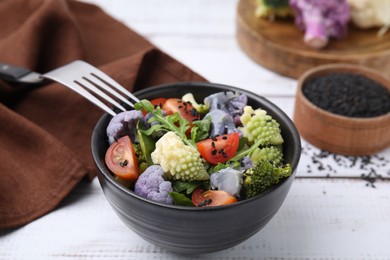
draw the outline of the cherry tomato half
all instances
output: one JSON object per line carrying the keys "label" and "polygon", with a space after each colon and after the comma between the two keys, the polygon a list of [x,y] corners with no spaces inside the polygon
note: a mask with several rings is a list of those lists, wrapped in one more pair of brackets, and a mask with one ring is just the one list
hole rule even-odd
{"label": "cherry tomato half", "polygon": [[198,150],[204,159],[208,162],[214,164],[223,163],[227,161],[232,158],[235,154],[238,148],[239,144],[239,132],[232,133],[223,135],[212,138],[206,139],[201,141],[196,144]]}
{"label": "cherry tomato half", "polygon": [[194,120],[198,120],[200,119],[200,115],[192,105],[190,102],[186,102],[180,99],[176,98],[170,98],[166,100],[166,101],[162,108],[162,109],[166,111],[168,115],[172,115],[176,112],[178,112],[181,117],[182,118],[186,119],[190,123],[194,121]]}
{"label": "cherry tomato half", "polygon": [[129,136],[124,136],[119,139],[109,147],[106,153],[105,157],[105,161],[107,166],[111,171],[113,173],[117,176],[123,179],[128,180],[136,180],[139,175],[139,169],[138,164],[133,146]]}
{"label": "cherry tomato half", "polygon": [[153,99],[150,101],[152,105],[154,105],[155,108],[159,106],[161,108],[163,107],[167,99],[165,98],[156,98],[154,99]]}
{"label": "cherry tomato half", "polygon": [[194,191],[192,195],[192,200],[193,204],[197,207],[213,206],[217,206],[231,204],[237,202],[237,199],[226,192],[222,190],[213,190],[203,191],[203,190],[199,188],[195,190]]}

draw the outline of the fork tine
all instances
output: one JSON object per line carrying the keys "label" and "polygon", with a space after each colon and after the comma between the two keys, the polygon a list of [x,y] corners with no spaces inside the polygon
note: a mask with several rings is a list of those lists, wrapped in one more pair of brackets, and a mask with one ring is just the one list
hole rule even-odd
{"label": "fork tine", "polygon": [[86,88],[93,92],[95,94],[99,96],[118,108],[123,111],[126,111],[126,108],[125,108],[120,104],[108,95],[102,91],[94,84],[87,79],[87,78],[84,77],[80,80],[75,80],[74,82],[84,88]]}
{"label": "fork tine", "polygon": [[[87,77],[82,77],[82,79],[88,82],[92,85],[92,84],[99,87],[100,88],[105,90],[109,93],[121,100],[123,102],[127,104],[132,107],[134,107],[134,105],[127,99],[113,89],[108,86],[104,81],[100,81],[103,82],[99,84],[96,80],[95,78]],[[96,89],[99,91],[103,93],[103,94],[105,93],[99,90],[101,89]]]}
{"label": "fork tine", "polygon": [[[127,90],[110,77],[106,74],[100,70],[99,70],[88,63],[85,62],[80,60],[78,60],[73,62],[73,63],[78,64],[83,64],[83,66],[88,67],[91,75],[98,79],[102,82],[112,87],[129,97],[135,102],[139,102],[140,100]],[[101,86],[101,83],[97,85]]]}

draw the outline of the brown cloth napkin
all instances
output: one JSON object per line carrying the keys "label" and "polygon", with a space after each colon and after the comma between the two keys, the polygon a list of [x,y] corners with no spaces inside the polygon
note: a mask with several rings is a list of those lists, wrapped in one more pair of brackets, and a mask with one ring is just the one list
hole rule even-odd
{"label": "brown cloth napkin", "polygon": [[[21,86],[17,87],[0,80],[0,228],[9,228],[23,225],[53,210],[66,195],[86,176],[91,180],[95,170],[90,149],[90,140],[93,127],[103,112],[64,86],[53,83],[39,87]],[[0,5],[0,62],[28,68],[43,73],[77,59],[82,59],[100,68],[128,89],[132,91],[163,83],[183,81],[203,81],[204,79],[158,49],[139,35],[109,16],[96,6],[71,0],[1,0]]]}

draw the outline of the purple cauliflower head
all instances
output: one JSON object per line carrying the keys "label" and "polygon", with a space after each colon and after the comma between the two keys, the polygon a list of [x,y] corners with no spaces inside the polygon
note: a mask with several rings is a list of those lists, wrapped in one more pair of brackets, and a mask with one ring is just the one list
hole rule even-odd
{"label": "purple cauliflower head", "polygon": [[295,14],[295,22],[298,27],[305,32],[304,41],[307,45],[313,48],[320,49],[327,45],[329,37],[331,37],[339,39],[345,37],[348,31],[348,22],[350,18],[350,12],[347,0],[290,0],[290,5]]}
{"label": "purple cauliflower head", "polygon": [[137,195],[154,201],[166,204],[172,204],[173,200],[169,193],[172,192],[172,183],[169,181],[165,181],[162,176],[163,176],[164,172],[161,166],[157,165],[150,166],[140,175],[135,184],[134,191]]}
{"label": "purple cauliflower head", "polygon": [[223,190],[233,196],[238,196],[240,192],[242,184],[242,179],[243,171],[239,171],[229,167],[216,172],[211,174],[210,179],[210,186],[214,189]]}
{"label": "purple cauliflower head", "polygon": [[132,142],[137,142],[136,126],[139,120],[141,120],[145,126],[145,121],[143,115],[141,111],[133,110],[129,111],[121,112],[112,118],[107,127],[106,131],[109,143],[111,144],[121,137],[127,135],[129,135]]}
{"label": "purple cauliflower head", "polygon": [[211,130],[210,135],[213,136],[221,135],[236,132],[240,132],[241,136],[241,132],[237,129],[232,116],[227,112],[223,110],[218,109],[214,109],[205,115],[205,118],[209,117],[211,121]]}
{"label": "purple cauliflower head", "polygon": [[247,104],[247,96],[244,94],[240,94],[229,91],[230,92],[220,92],[209,96],[204,99],[204,103],[209,107],[209,111],[216,109],[222,110],[228,113],[232,116],[233,119],[239,118],[239,116],[243,113],[243,109]]}

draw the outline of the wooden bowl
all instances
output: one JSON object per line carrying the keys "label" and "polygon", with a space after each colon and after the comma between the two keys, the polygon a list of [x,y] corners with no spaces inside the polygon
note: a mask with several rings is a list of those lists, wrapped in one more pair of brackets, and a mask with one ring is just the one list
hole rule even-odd
{"label": "wooden bowl", "polygon": [[256,5],[256,0],[239,0],[237,7],[236,30],[236,35],[239,45],[244,52],[257,63],[279,74],[294,78],[298,78],[306,71],[315,66],[337,63],[345,63],[362,65],[379,70],[390,78],[390,33],[388,32],[382,37],[377,37],[378,28],[366,29],[360,29],[350,24],[348,34],[345,38],[338,40],[331,39],[328,45],[324,48],[320,50],[311,48],[304,44],[303,39],[304,33],[295,26],[293,19],[277,19],[273,21],[266,19],[262,19],[255,16]]}
{"label": "wooden bowl", "polygon": [[327,111],[317,106],[307,99],[302,90],[304,83],[308,80],[315,77],[327,75],[333,73],[348,73],[359,74],[380,83],[390,91],[390,80],[378,72],[369,68],[357,65],[349,64],[329,64],[313,68],[306,72],[299,78],[293,119],[298,130],[303,138],[310,143],[319,148],[333,153],[358,156],[365,155],[369,155],[380,151],[386,148],[390,145],[390,113],[380,116],[365,118],[357,118],[339,115]]}

